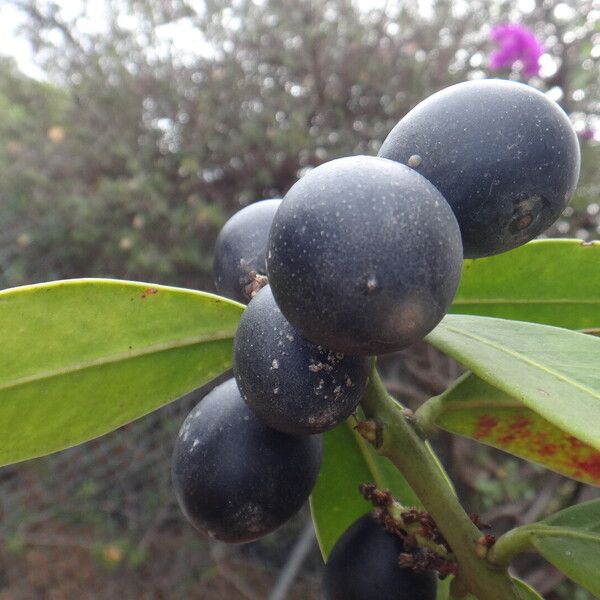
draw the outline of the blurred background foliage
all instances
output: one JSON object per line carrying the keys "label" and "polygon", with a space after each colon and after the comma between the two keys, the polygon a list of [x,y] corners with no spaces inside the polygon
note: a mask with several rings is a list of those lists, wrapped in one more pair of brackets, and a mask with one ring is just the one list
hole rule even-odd
{"label": "blurred background foliage", "polygon": [[[600,0],[473,0],[0,0],[0,13],[14,18],[18,38],[30,42],[35,70],[22,69],[20,56],[0,55],[0,287],[71,277],[90,276],[119,277],[211,289],[212,246],[220,227],[231,213],[258,199],[282,196],[305,171],[335,157],[361,153],[374,155],[396,121],[427,95],[462,80],[492,76],[510,77],[536,86],[562,105],[572,119],[581,140],[583,166],[578,195],[549,235],[598,239],[600,235]],[[0,544],[0,598],[265,598],[307,518],[304,514],[274,537],[230,554],[194,537],[180,520],[168,486],[168,458],[174,434],[190,403],[186,400],[90,445],[0,472],[3,517]],[[499,531],[595,493],[591,490],[469,442],[441,436],[437,443],[469,507],[482,513]],[[411,403],[438,392],[458,373],[455,366],[425,347],[384,360],[383,367],[390,388]],[[491,26],[509,21],[528,25],[545,47],[538,75],[525,78],[518,62],[501,72],[489,71]],[[589,596],[565,582],[548,566],[527,558],[518,568],[549,598],[584,600]],[[314,549],[303,575],[285,597],[317,598],[319,559]],[[65,566],[53,559],[57,547],[61,555],[78,557]],[[90,575],[89,556],[103,575]]]}
{"label": "blurred background foliage", "polygon": [[[3,0],[19,8],[20,35],[31,41],[44,81],[21,74],[9,56],[0,65],[0,286],[83,275],[124,277],[210,288],[211,249],[218,229],[230,213],[257,199],[280,196],[308,169],[334,157],[360,153],[373,154],[398,119],[423,98],[442,87],[470,78],[488,76],[489,25],[508,20],[529,24],[546,47],[540,75],[528,81],[562,103],[581,133],[585,163],[576,207],[598,200],[598,141],[593,138],[600,111],[600,6],[597,1],[566,2],[503,1],[353,2],[349,0],[109,0],[54,2],[47,0]],[[499,72],[499,76],[521,77],[517,64],[513,72]]]}

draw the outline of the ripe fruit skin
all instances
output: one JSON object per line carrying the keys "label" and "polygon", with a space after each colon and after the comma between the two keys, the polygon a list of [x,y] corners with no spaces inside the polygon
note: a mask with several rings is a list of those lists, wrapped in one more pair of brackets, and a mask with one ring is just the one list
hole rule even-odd
{"label": "ripe fruit skin", "polygon": [[227,221],[220,232],[215,244],[213,270],[217,292],[222,295],[242,303],[248,303],[254,290],[252,272],[266,276],[266,256],[269,233],[274,215],[281,202],[278,198],[254,203],[240,210]]}
{"label": "ripe fruit skin", "polygon": [[398,563],[399,554],[405,551],[401,539],[385,531],[382,525],[367,514],[357,520],[337,541],[326,564],[323,581],[324,600],[436,600],[436,577],[431,572],[419,573],[400,567]]}
{"label": "ripe fruit skin", "polygon": [[248,542],[259,538],[276,529],[298,511],[307,499],[315,483],[320,466],[322,447],[321,436],[294,437],[276,431],[263,424],[254,416],[241,398],[234,379],[230,379],[214,389],[196,406],[183,423],[174,450],[172,464],[172,478],[177,499],[184,514],[195,528],[215,539],[231,543]]}
{"label": "ripe fruit skin", "polygon": [[350,355],[374,355],[394,351],[419,340],[435,327],[447,311],[458,285],[462,264],[462,251],[459,227],[451,209],[434,186],[409,167],[377,157],[356,156],[334,160],[312,170],[292,187],[285,197],[273,221],[267,258],[269,280],[276,302],[287,319],[308,339],[327,348]]}
{"label": "ripe fruit skin", "polygon": [[294,435],[319,433],[330,429],[350,415],[358,404],[366,385],[369,372],[369,360],[365,357],[348,356],[329,351],[308,341],[286,320],[275,302],[270,286],[266,286],[252,299],[242,317],[234,340],[234,372],[242,396],[254,413],[264,422],[275,429]]}
{"label": "ripe fruit skin", "polygon": [[436,186],[454,210],[462,232],[465,258],[474,258],[496,254],[520,246],[546,230],[560,215],[569,202],[575,190],[580,168],[580,152],[577,137],[567,116],[557,104],[530,86],[505,80],[482,80],[461,83],[442,90],[423,101],[408,113],[389,134],[378,155],[411,166]]}

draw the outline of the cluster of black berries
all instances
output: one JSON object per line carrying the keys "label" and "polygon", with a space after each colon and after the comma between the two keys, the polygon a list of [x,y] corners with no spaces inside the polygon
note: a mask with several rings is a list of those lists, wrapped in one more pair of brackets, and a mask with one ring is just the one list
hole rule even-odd
{"label": "cluster of black berries", "polygon": [[[212,537],[226,542],[247,542],[271,532],[292,516],[306,501],[318,475],[322,449],[321,435],[354,413],[368,380],[368,356],[395,351],[423,338],[446,314],[459,282],[463,256],[475,258],[510,250],[534,238],[558,218],[574,192],[580,163],[578,141],[568,118],[556,104],[531,87],[508,81],[490,80],[458,84],[431,96],[402,119],[384,142],[378,157],[358,156],[333,160],[310,171],[288,191],[284,199],[259,202],[239,211],[223,228],[215,249],[216,290],[247,305],[234,341],[234,378],[212,390],[188,416],[179,433],[173,460],[173,479],[179,504],[192,524]],[[326,568],[325,591],[327,599],[433,598],[436,588],[429,574],[415,573],[397,563],[402,543],[368,516],[354,524],[339,541]]]}

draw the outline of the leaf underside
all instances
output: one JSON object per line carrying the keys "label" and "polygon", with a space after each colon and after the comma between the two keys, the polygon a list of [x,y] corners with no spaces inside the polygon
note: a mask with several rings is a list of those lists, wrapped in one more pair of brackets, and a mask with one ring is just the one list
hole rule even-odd
{"label": "leaf underside", "polygon": [[482,380],[517,400],[558,428],[595,449],[600,451],[600,342],[600,338],[563,329],[536,324],[477,316],[447,315],[436,329],[427,336],[427,341],[463,364]]}
{"label": "leaf underside", "polygon": [[549,517],[537,524],[525,527],[531,530],[532,543],[539,553],[557,568],[574,581],[595,595],[600,597],[600,576],[598,569],[600,562],[600,500],[595,500],[571,507]]}
{"label": "leaf underside", "polygon": [[442,411],[436,416],[436,424],[447,431],[468,437],[544,466],[569,477],[589,484],[600,486],[600,451],[557,427],[519,401],[471,374],[467,374],[438,398]]}

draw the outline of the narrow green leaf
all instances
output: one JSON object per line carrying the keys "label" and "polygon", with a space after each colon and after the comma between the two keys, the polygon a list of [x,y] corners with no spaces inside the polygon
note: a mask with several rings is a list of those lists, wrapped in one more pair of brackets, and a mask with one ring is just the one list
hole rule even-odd
{"label": "narrow green leaf", "polygon": [[513,397],[471,374],[466,374],[444,393],[435,399],[436,424],[445,430],[477,440],[533,462],[540,464],[559,473],[592,485],[600,486],[600,452],[554,425]]}
{"label": "narrow green leaf", "polygon": [[0,353],[0,465],[8,464],[60,450],[97,437],[142,416],[211,380],[230,366],[232,340],[243,306],[210,294],[150,284],[110,280],[83,279],[62,281],[0,291],[0,329],[2,336]]}
{"label": "narrow green leaf", "polygon": [[419,501],[401,474],[388,459],[377,454],[353,429],[353,425],[349,421],[324,434],[324,451],[322,464],[318,480],[310,499],[311,512],[322,556],[326,559],[338,538],[358,518],[371,510],[372,506],[361,497],[358,490],[360,483],[373,482],[381,489],[389,489],[400,502],[407,506],[421,506]]}
{"label": "narrow green leaf", "polygon": [[600,564],[600,499],[577,505],[550,516],[539,523],[525,527],[530,530],[532,544],[542,556],[574,581],[594,594],[600,597],[600,574],[598,568]]}
{"label": "narrow green leaf", "polygon": [[[481,379],[518,400],[559,428],[599,451],[600,449],[600,338],[554,327],[485,317],[448,315],[426,339],[431,343],[466,366]],[[590,465],[590,469],[595,472],[599,465]]]}
{"label": "narrow green leaf", "polygon": [[540,240],[531,242],[512,251],[485,258],[465,261],[461,281],[451,309],[453,313],[481,315],[533,322],[574,329],[600,329],[600,242],[584,243],[578,240]]}

